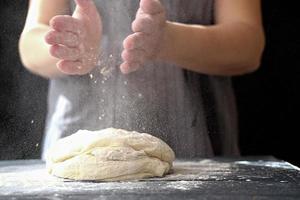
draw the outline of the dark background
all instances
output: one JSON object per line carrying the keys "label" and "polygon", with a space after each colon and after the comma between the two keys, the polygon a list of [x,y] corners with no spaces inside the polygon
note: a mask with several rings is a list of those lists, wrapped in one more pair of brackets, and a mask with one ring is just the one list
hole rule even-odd
{"label": "dark background", "polygon": [[[290,0],[288,5],[278,0],[263,0],[263,12],[267,43],[260,69],[254,73],[234,78],[234,86],[237,98],[240,120],[240,145],[243,155],[273,155],[278,158],[288,161],[300,167],[297,134],[300,134],[299,128],[300,122],[300,100],[299,96],[300,72],[299,58],[300,44],[298,27],[300,23],[297,8]],[[24,0],[13,1],[9,0],[0,0],[0,7],[0,108],[0,159],[22,159],[39,158],[46,108],[47,89],[48,81],[35,76],[26,71],[21,65],[18,53],[18,39],[23,27],[28,1]]]}

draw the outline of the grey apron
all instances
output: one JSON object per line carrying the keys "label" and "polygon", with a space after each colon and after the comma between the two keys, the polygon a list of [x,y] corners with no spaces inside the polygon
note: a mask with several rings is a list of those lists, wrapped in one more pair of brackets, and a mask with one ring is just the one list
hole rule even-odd
{"label": "grey apron", "polygon": [[[223,77],[209,76],[184,70],[178,66],[167,63],[157,62],[150,62],[134,73],[127,75],[122,75],[118,68],[122,61],[120,56],[122,49],[122,43],[125,37],[131,33],[130,27],[139,5],[139,0],[94,0],[102,16],[104,33],[101,45],[101,60],[96,68],[91,73],[84,76],[71,76],[50,80],[49,100],[47,123],[43,151],[43,159],[47,149],[58,139],[69,135],[80,129],[95,130],[112,127],[149,133],[160,138],[169,144],[175,152],[177,157],[185,158],[206,157],[217,155],[238,155],[237,140],[237,118],[233,92],[230,77]],[[167,12],[168,20],[190,24],[199,24],[206,25],[213,24],[213,14],[214,0],[162,0]],[[103,69],[108,72],[103,75]]]}

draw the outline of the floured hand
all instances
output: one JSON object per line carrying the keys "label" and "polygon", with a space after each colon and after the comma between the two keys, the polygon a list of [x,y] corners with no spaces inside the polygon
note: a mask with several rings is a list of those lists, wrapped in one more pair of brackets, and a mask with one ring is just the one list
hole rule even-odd
{"label": "floured hand", "polygon": [[159,0],[140,0],[140,6],[137,12],[136,17],[132,24],[133,33],[126,38],[123,43],[124,49],[122,53],[122,57],[124,61],[120,67],[122,73],[127,74],[136,70],[148,61],[156,58],[159,53],[161,49],[161,45],[164,38],[164,35],[166,23],[166,17],[165,10],[163,6]]}
{"label": "floured hand", "polygon": [[51,55],[59,59],[57,66],[63,73],[70,75],[83,75],[88,73],[96,66],[99,55],[99,48],[102,35],[102,23],[101,18],[93,1],[91,0],[75,0],[77,6],[72,16],[64,15],[60,15],[53,17],[50,21],[50,25],[53,30],[48,32],[45,38],[46,42],[51,45],[49,51]]}

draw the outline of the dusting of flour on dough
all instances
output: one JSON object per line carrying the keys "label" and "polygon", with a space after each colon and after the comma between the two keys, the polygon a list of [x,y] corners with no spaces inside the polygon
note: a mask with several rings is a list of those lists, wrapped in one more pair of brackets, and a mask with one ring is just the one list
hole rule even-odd
{"label": "dusting of flour on dough", "polygon": [[164,142],[158,138],[146,133],[141,133],[133,131],[128,131],[121,129],[108,128],[98,131],[93,131],[81,130],[70,136],[61,139],[50,150],[47,157],[47,168],[50,174],[59,177],[77,180],[108,180],[112,181],[127,180],[134,180],[151,177],[161,177],[168,173],[172,166],[175,156],[173,150]]}

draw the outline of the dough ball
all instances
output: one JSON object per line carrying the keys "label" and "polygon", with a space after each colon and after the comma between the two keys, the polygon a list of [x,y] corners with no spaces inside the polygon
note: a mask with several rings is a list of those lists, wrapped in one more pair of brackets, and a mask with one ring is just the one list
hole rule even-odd
{"label": "dough ball", "polygon": [[171,169],[175,156],[173,150],[163,141],[149,134],[112,128],[96,131],[80,130],[72,135],[61,139],[51,148],[47,154],[46,165],[49,173],[55,176],[65,178],[77,180],[94,180],[111,181],[140,179],[149,177],[164,176]]}

